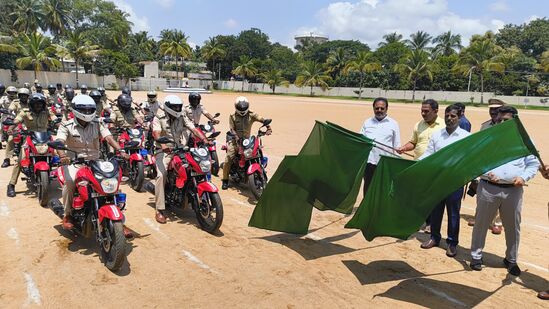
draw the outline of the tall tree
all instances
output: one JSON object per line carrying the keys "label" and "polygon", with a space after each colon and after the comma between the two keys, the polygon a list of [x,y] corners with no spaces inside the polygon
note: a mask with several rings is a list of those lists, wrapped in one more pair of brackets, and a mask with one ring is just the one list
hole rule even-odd
{"label": "tall tree", "polygon": [[410,35],[410,39],[405,40],[405,43],[413,50],[424,50],[428,49],[427,45],[431,42],[432,38],[432,36],[426,32],[422,31],[417,31],[417,32]]}
{"label": "tall tree", "polygon": [[70,1],[66,0],[43,0],[42,6],[43,16],[43,28],[49,30],[50,33],[56,36],[63,34],[74,24],[73,19],[71,14]]}
{"label": "tall tree", "polygon": [[271,89],[273,94],[275,94],[276,87],[281,85],[284,86],[288,86],[289,82],[283,77],[283,71],[278,69],[272,69],[265,72],[264,72],[260,75],[262,80],[269,85]]}
{"label": "tall tree", "polygon": [[83,33],[77,31],[75,32],[68,33],[68,36],[64,46],[57,46],[57,54],[63,58],[72,58],[75,62],[76,68],[75,72],[76,76],[76,86],[79,87],[79,66],[82,60],[97,56],[100,50],[99,46],[93,44],[88,40],[86,38]]}
{"label": "tall tree", "polygon": [[381,47],[386,46],[393,43],[400,42],[401,42],[403,37],[402,34],[396,33],[398,32],[392,32],[394,33],[389,33],[383,36],[384,41],[380,42],[377,47]]}
{"label": "tall tree", "polygon": [[340,75],[342,71],[345,67],[348,60],[348,54],[344,48],[339,47],[332,51],[331,51],[326,62],[328,70],[331,74],[332,78],[335,79]]}
{"label": "tall tree", "polygon": [[234,63],[232,67],[235,67],[232,71],[233,74],[238,75],[242,77],[242,91],[244,91],[244,82],[247,78],[252,77],[254,77],[258,72],[254,59],[252,59],[248,56],[244,55],[242,55],[239,60]]}
{"label": "tall tree", "polygon": [[179,80],[179,70],[178,59],[182,57],[182,60],[192,57],[192,51],[187,41],[188,37],[182,32],[178,30],[163,30],[161,33],[161,40],[159,52],[165,56],[169,56],[175,60],[176,68],[176,79]]}
{"label": "tall tree", "polygon": [[45,17],[43,13],[42,7],[42,3],[38,0],[21,0],[16,2],[15,6],[13,11],[8,14],[14,19],[13,27],[16,31],[25,33],[31,35],[39,29],[43,25],[43,21]]}
{"label": "tall tree", "polygon": [[433,79],[428,56],[427,52],[421,49],[414,49],[404,62],[395,66],[395,70],[396,70],[406,77],[413,85],[413,89],[412,102],[415,102],[415,93],[417,85],[417,81],[422,77],[427,76],[431,80]]}
{"label": "tall tree", "polygon": [[367,73],[371,73],[373,72],[380,71],[382,68],[381,64],[374,59],[372,52],[361,51],[357,56],[357,57],[349,61],[346,65],[344,69],[344,73],[348,74],[352,72],[356,72],[360,74],[359,89],[359,101],[361,98],[362,91],[364,80],[364,78]]}
{"label": "tall tree", "polygon": [[212,73],[212,79],[215,74],[216,70],[215,64],[216,60],[220,60],[226,56],[225,46],[219,42],[219,40],[215,37],[210,37],[205,43],[205,44],[201,49],[201,54],[203,58],[207,61],[212,61]]}
{"label": "tall tree", "polygon": [[21,70],[31,66],[33,67],[35,80],[37,77],[37,72],[41,71],[44,68],[58,68],[62,63],[53,56],[55,52],[55,47],[53,46],[48,38],[39,33],[36,32],[31,34],[22,34],[17,45],[18,53],[23,56],[17,59],[16,60],[16,64]]}
{"label": "tall tree", "polygon": [[301,71],[298,76],[295,83],[299,87],[310,86],[310,95],[313,96],[313,87],[318,86],[324,89],[330,88],[328,82],[331,81],[331,77],[327,72],[322,64],[317,62],[311,61],[304,61],[301,65]]}
{"label": "tall tree", "polygon": [[434,55],[441,55],[448,56],[456,53],[456,49],[458,51],[463,47],[461,43],[461,35],[457,34],[457,35],[452,34],[450,30],[436,37],[432,41],[435,45],[433,52]]}

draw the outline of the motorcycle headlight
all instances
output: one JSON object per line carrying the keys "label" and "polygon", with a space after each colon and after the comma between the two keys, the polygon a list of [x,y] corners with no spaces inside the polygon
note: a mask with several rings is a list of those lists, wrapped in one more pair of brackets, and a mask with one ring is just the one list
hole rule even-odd
{"label": "motorcycle headlight", "polygon": [[211,168],[211,162],[208,160],[204,160],[200,162],[199,165],[202,171],[203,172],[205,173],[210,172]]}
{"label": "motorcycle headlight", "polygon": [[35,147],[37,151],[38,154],[46,154],[48,152],[49,146],[46,144],[42,144],[44,145],[35,145]]}
{"label": "motorcycle headlight", "polygon": [[132,138],[132,142],[133,141],[140,143],[141,143],[142,139],[141,141],[141,138]]}
{"label": "motorcycle headlight", "polygon": [[249,158],[252,157],[253,153],[253,149],[249,148],[251,149],[245,149],[243,153],[244,153],[245,158]]}
{"label": "motorcycle headlight", "polygon": [[118,180],[115,178],[106,178],[108,179],[103,179],[101,182],[101,186],[104,192],[109,194],[114,193],[117,191],[118,187]]}

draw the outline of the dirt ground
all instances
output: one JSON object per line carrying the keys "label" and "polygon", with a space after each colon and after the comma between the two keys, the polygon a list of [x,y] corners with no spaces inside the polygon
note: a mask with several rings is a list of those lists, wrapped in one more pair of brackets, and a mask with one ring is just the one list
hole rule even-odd
{"label": "dirt ground", "polygon": [[[247,224],[254,207],[246,188],[234,188],[221,192],[225,215],[220,235],[210,235],[199,229],[193,213],[187,210],[172,215],[167,225],[158,225],[154,219],[153,197],[148,193],[135,193],[126,184],[121,189],[128,194],[127,225],[140,235],[129,242],[127,263],[119,273],[111,273],[99,262],[97,246],[94,241],[75,236],[62,230],[59,219],[48,209],[41,208],[33,195],[25,194],[26,186],[21,180],[17,186],[17,198],[7,198],[4,192],[12,170],[8,168],[0,170],[0,308],[14,308],[31,306],[89,308],[139,307],[150,308],[316,308],[419,307],[441,308],[452,307],[546,308],[549,304],[536,298],[536,292],[548,289],[549,227],[548,217],[549,182],[538,175],[525,188],[519,263],[524,273],[517,279],[510,278],[501,264],[505,249],[504,236],[488,234],[485,258],[486,268],[479,272],[470,271],[467,265],[472,230],[465,221],[474,214],[475,200],[468,197],[462,205],[461,238],[457,258],[446,258],[445,247],[423,250],[418,245],[429,236],[419,232],[406,242],[382,237],[368,243],[358,231],[342,228],[350,217],[331,212],[314,212],[309,234],[303,237],[251,228]],[[298,153],[316,120],[328,120],[357,131],[366,117],[372,116],[371,102],[248,94],[253,110],[273,120],[273,135],[264,138],[265,152],[270,160],[268,171],[271,176],[284,156]],[[543,156],[549,162],[548,111],[520,111],[521,118]],[[390,104],[389,115],[399,122],[404,143],[410,137],[413,125],[420,119],[419,104]],[[203,95],[203,103],[211,113],[220,112],[222,122],[218,128],[223,132],[228,129],[228,119],[236,93]],[[488,109],[469,107],[466,114],[476,131],[488,117]],[[52,195],[61,196],[55,182],[51,187]],[[133,98],[145,100],[145,92],[136,92]],[[213,182],[220,187],[220,180],[214,177]],[[224,142],[224,133],[219,140]]]}

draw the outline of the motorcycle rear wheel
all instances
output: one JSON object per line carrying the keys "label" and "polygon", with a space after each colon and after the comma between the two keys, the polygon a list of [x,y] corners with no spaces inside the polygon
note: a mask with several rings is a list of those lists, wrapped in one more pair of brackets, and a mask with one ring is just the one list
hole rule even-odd
{"label": "motorcycle rear wheel", "polygon": [[[100,246],[102,261],[108,269],[114,272],[118,271],[121,267],[126,257],[126,239],[123,232],[123,224],[119,221],[113,222],[108,219],[104,219],[103,224],[103,236],[105,239]],[[110,221],[113,224],[109,224]]]}
{"label": "motorcycle rear wheel", "polygon": [[202,229],[209,233],[213,234],[214,232],[218,231],[223,221],[223,207],[222,202],[220,196],[217,192],[204,192],[202,198],[199,202],[201,203],[195,207],[195,211],[197,218],[198,222]]}
{"label": "motorcycle rear wheel", "polygon": [[48,199],[49,175],[48,171],[40,171],[38,175],[37,176],[37,193],[40,205],[43,207],[46,207],[48,203]]}

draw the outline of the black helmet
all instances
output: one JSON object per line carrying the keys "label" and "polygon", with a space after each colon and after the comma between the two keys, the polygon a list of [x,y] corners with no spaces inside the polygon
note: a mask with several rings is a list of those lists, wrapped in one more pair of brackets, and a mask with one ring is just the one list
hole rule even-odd
{"label": "black helmet", "polygon": [[235,105],[236,113],[241,116],[245,116],[248,112],[249,106],[249,102],[247,98],[242,96],[238,96],[235,101]]}
{"label": "black helmet", "polygon": [[66,99],[70,102],[74,98],[75,94],[75,92],[73,88],[71,87],[67,87],[65,91],[65,95]]}
{"label": "black helmet", "polygon": [[61,83],[57,83],[56,85],[56,89],[57,89],[61,90],[63,87]]}
{"label": "black helmet", "polygon": [[128,87],[123,87],[122,90],[122,94],[127,94],[125,95],[131,96],[131,89]]}
{"label": "black helmet", "polygon": [[105,94],[105,88],[103,87],[98,87],[97,89],[102,96]]}
{"label": "black helmet", "polygon": [[43,94],[39,93],[35,93],[30,96],[29,103],[29,107],[31,111],[35,113],[39,113],[45,110],[46,110],[46,98]]}
{"label": "black helmet", "polygon": [[86,84],[82,84],[80,88],[82,94],[86,94],[88,90],[88,88]]}
{"label": "black helmet", "polygon": [[126,94],[122,94],[118,96],[117,101],[118,106],[121,110],[126,111],[130,109],[131,107],[132,100],[131,96],[130,96]]}
{"label": "black helmet", "polygon": [[193,93],[190,93],[188,98],[189,102],[192,107],[197,107],[200,103],[201,99],[201,95],[200,94],[196,92],[191,92]]}
{"label": "black helmet", "polygon": [[92,90],[89,94],[89,95],[94,101],[97,105],[99,103],[102,96],[100,92],[97,90]]}
{"label": "black helmet", "polygon": [[43,88],[41,84],[40,83],[36,83],[35,86],[36,91],[40,93],[42,92]]}
{"label": "black helmet", "polygon": [[5,93],[6,87],[4,84],[0,83],[0,95],[3,95]]}
{"label": "black helmet", "polygon": [[47,89],[48,89],[49,94],[52,95],[55,93],[56,89],[56,88],[53,84],[49,84]]}
{"label": "black helmet", "polygon": [[65,87],[64,87],[66,91],[68,88],[72,88],[72,85],[68,84],[65,84]]}

